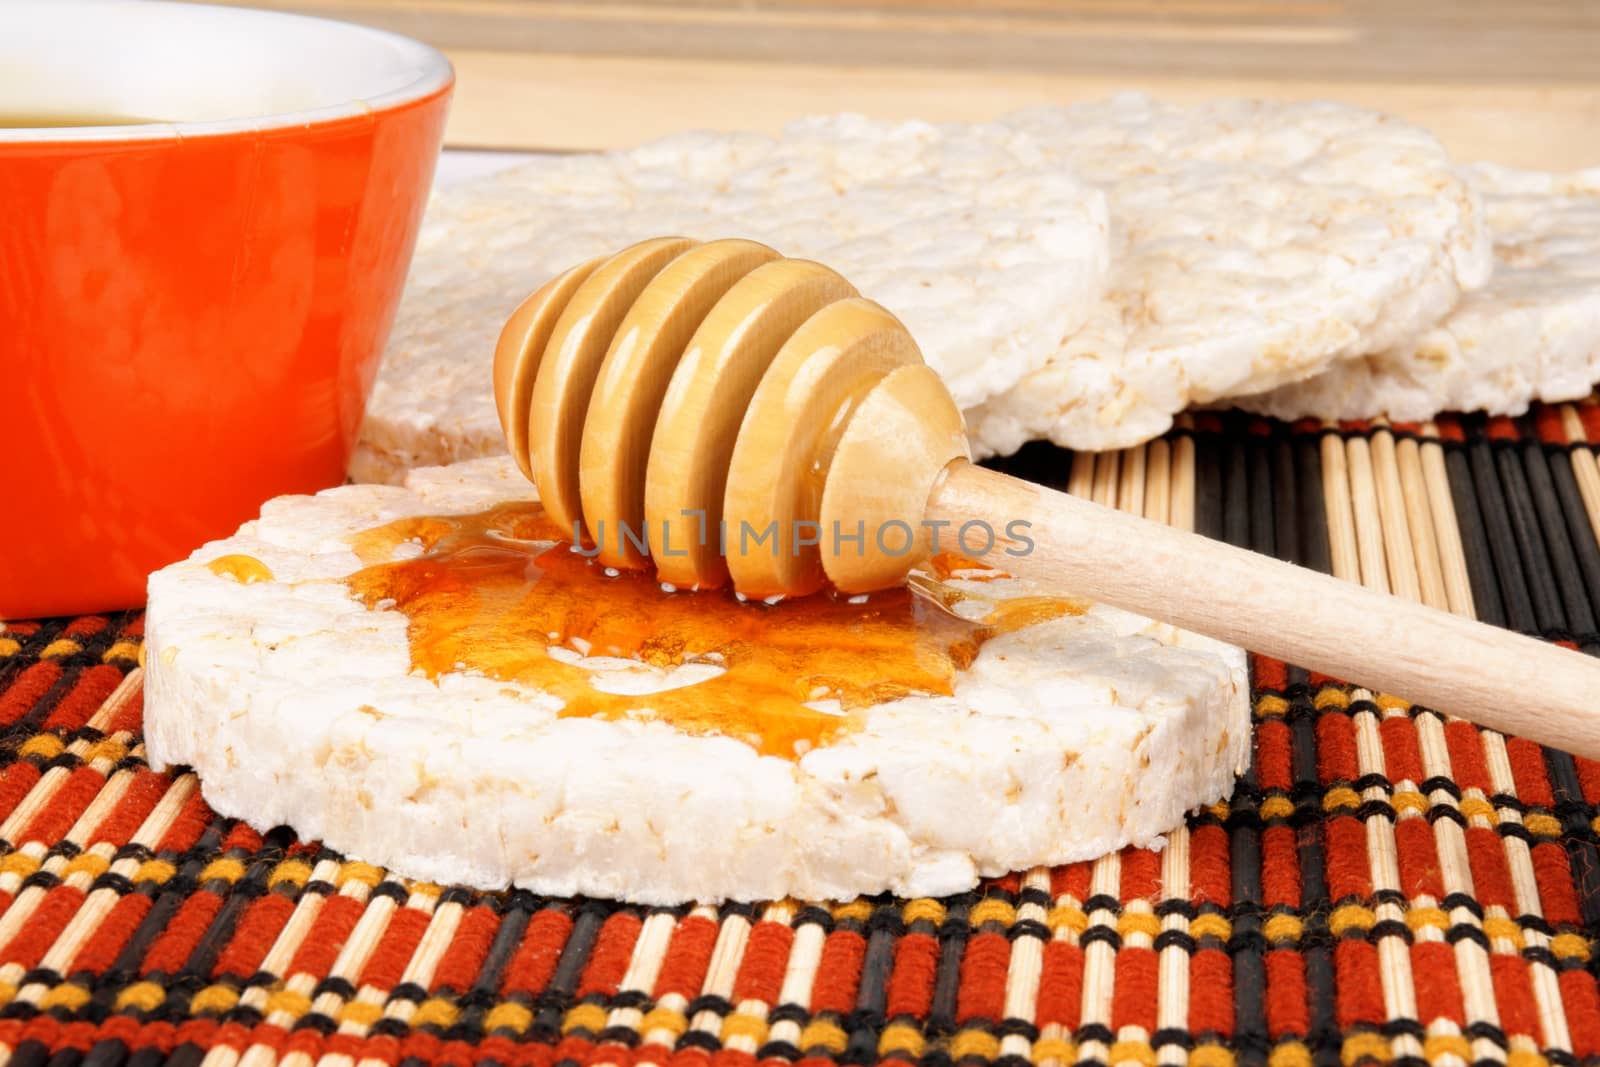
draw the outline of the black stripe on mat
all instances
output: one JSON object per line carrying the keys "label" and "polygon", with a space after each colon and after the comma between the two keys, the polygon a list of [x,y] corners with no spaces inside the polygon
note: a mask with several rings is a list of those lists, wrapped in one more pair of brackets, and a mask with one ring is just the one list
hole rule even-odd
{"label": "black stripe on mat", "polygon": [[1545,454],[1556,500],[1573,548],[1592,618],[1600,615],[1600,542],[1590,521],[1577,485],[1569,451],[1563,449],[1548,449]]}
{"label": "black stripe on mat", "polygon": [[1570,632],[1587,633],[1595,629],[1595,614],[1589,598],[1575,548],[1569,533],[1549,462],[1542,444],[1535,438],[1529,437],[1522,442],[1519,449],[1522,471],[1546,551],[1540,558],[1554,583],[1564,619],[1564,629]]}
{"label": "black stripe on mat", "polygon": [[1484,510],[1478,497],[1477,482],[1468,447],[1457,442],[1444,442],[1444,455],[1446,472],[1463,548],[1463,553],[1477,617],[1488,624],[1504,627],[1507,623],[1507,613],[1500,592],[1488,530],[1484,520]]}
{"label": "black stripe on mat", "polygon": [[[1228,820],[1233,935],[1230,946],[1234,969],[1235,1048],[1239,1067],[1264,1067],[1270,1042],[1265,1011],[1266,1004],[1260,836],[1260,820],[1255,810],[1233,812]],[[1248,436],[1247,423],[1229,419],[1222,449],[1223,530],[1225,539],[1233,545],[1275,555],[1276,526],[1272,518],[1272,485],[1270,465],[1252,461],[1265,452],[1249,445],[1258,439]],[[1240,784],[1245,791],[1259,795],[1253,762]]]}
{"label": "black stripe on mat", "polygon": [[1568,625],[1556,576],[1552,564],[1552,548],[1547,543],[1542,531],[1529,480],[1516,444],[1508,441],[1491,441],[1488,446],[1494,458],[1504,494],[1506,514],[1521,567],[1523,582],[1531,601],[1536,635],[1567,630]]}
{"label": "black stripe on mat", "polygon": [[[1484,619],[1523,633],[1537,633],[1538,618],[1528,580],[1523,568],[1510,509],[1492,446],[1483,436],[1483,419],[1463,419],[1470,440],[1463,446],[1471,472],[1471,481],[1476,494],[1476,507],[1473,521],[1480,524],[1486,538],[1493,574],[1492,586],[1497,590],[1505,613],[1500,621]],[[1458,511],[1466,505],[1466,501],[1458,501]]]}

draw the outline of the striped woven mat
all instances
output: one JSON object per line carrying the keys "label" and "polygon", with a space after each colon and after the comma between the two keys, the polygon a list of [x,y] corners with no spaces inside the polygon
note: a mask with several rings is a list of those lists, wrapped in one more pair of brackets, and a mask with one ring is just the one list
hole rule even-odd
{"label": "striped woven mat", "polygon": [[[1255,762],[1229,803],[1195,813],[1158,851],[1128,850],[1095,862],[1016,874],[958,898],[654,909],[409,883],[276,829],[264,835],[206,809],[193,776],[151,773],[140,743],[139,615],[7,623],[0,645],[0,1050],[16,1064],[594,1064],[740,1067],[920,1060],[931,1063],[1255,1065],[1570,1063],[1600,1056],[1600,1002],[1592,937],[1600,929],[1599,766],[1257,657],[1254,663]],[[1600,406],[1545,408],[1524,421],[1450,419],[1428,427],[1290,426],[1209,415],[1144,448],[1093,457],[1033,445],[1003,465],[1029,477],[1495,623],[1591,648],[1600,628]]]}

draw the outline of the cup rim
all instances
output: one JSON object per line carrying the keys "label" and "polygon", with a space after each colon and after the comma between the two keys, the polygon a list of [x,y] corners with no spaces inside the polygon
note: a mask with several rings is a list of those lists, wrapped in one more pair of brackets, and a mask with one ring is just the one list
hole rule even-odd
{"label": "cup rim", "polygon": [[[333,25],[353,30],[375,42],[383,42],[416,63],[418,74],[408,83],[368,97],[311,108],[212,120],[156,122],[125,125],[0,128],[0,149],[10,145],[89,142],[141,142],[223,136],[320,125],[388,111],[427,100],[450,90],[456,78],[449,60],[435,48],[400,34],[350,22],[297,13],[163,0],[141,0],[137,7],[210,12],[229,18],[292,21],[310,27]],[[87,8],[114,9],[125,5],[114,0],[11,0],[3,6],[13,12],[28,8],[61,12],[74,9],[80,14]]]}

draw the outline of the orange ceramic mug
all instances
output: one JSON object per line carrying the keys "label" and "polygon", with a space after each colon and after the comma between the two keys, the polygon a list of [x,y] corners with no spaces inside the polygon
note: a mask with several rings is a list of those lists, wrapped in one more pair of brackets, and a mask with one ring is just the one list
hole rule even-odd
{"label": "orange ceramic mug", "polygon": [[394,35],[331,21],[241,9],[154,2],[13,0],[0,5],[0,475],[0,619],[113,609],[143,602],[146,574],[249,520],[270,495],[321,489],[341,481],[397,304],[435,165],[453,76],[446,60],[431,48]]}

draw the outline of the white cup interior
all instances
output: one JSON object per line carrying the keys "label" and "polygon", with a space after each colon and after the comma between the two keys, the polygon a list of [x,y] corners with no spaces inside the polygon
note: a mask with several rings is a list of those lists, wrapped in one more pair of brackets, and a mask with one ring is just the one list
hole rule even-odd
{"label": "white cup interior", "polygon": [[[394,34],[330,20],[249,9],[144,0],[12,0],[0,3],[0,116],[31,125],[0,129],[0,141],[119,139],[172,136],[175,125],[184,136],[304,124],[395,106],[437,92],[451,82],[449,62],[433,48]],[[148,124],[41,128],[30,123],[78,116],[142,120]]]}

